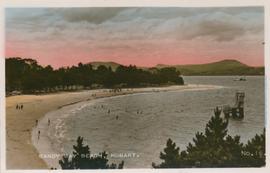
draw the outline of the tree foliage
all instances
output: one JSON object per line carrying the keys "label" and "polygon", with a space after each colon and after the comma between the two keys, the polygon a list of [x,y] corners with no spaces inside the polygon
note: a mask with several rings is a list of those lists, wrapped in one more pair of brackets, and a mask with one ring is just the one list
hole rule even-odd
{"label": "tree foliage", "polygon": [[265,128],[263,132],[261,135],[256,134],[254,138],[250,139],[247,143],[248,144],[244,146],[243,150],[245,155],[244,160],[246,164],[247,162],[247,166],[254,167],[259,167],[266,164],[265,147]]}
{"label": "tree foliage", "polygon": [[204,133],[196,132],[194,140],[193,138],[193,143],[189,143],[185,150],[180,153],[179,149],[171,139],[168,139],[166,147],[164,150],[164,153],[160,152],[160,159],[164,161],[158,165],[153,163],[152,166],[155,168],[176,168],[199,167],[258,167],[265,166],[265,131],[260,135],[256,135],[254,138],[250,139],[246,145],[240,142],[240,136],[235,136],[233,137],[227,134],[228,120],[224,120],[221,116],[221,111],[217,107],[215,110],[215,114],[206,125],[205,131]]}
{"label": "tree foliage", "polygon": [[83,138],[79,136],[77,139],[77,145],[73,145],[73,149],[74,149],[72,157],[67,155],[63,156],[62,160],[59,160],[59,163],[62,169],[123,169],[124,163],[124,161],[123,161],[117,165],[118,164],[112,163],[113,164],[108,164],[107,154],[105,151],[96,156],[91,156],[91,153],[88,145],[84,145],[83,142]]}
{"label": "tree foliage", "polygon": [[94,86],[98,86],[107,88],[122,87],[133,87],[154,86],[172,84],[176,84],[180,85],[184,84],[183,78],[180,76],[180,72],[173,67],[169,67],[161,69],[157,69],[153,71],[149,70],[143,70],[131,65],[129,66],[118,66],[115,71],[108,67],[101,65],[94,69],[91,64],[84,64],[80,63],[76,66],[61,68],[55,70],[50,66],[43,67],[38,65],[37,61],[30,59],[24,59],[16,57],[14,58],[6,58],[6,86],[7,92],[13,91],[15,90],[29,93],[38,92],[48,92],[56,90],[66,90],[73,89],[79,86],[85,88],[90,88]]}
{"label": "tree foliage", "polygon": [[176,165],[178,165],[179,160],[180,158],[179,147],[176,147],[176,144],[169,138],[167,142],[166,148],[164,149],[164,153],[162,152],[160,152],[160,159],[164,160],[164,162],[157,166],[153,163],[152,167],[172,168],[177,168]]}

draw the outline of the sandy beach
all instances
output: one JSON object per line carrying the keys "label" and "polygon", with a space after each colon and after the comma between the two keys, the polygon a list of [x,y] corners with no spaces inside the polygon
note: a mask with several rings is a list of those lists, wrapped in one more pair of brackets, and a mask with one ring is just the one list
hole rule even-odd
{"label": "sandy beach", "polygon": [[[205,85],[184,85],[182,86],[172,86],[168,87],[148,88],[124,89],[120,92],[114,93],[109,91],[108,89],[90,90],[86,91],[68,92],[62,92],[54,94],[40,95],[22,95],[7,97],[6,100],[6,155],[7,164],[6,162],[7,169],[49,169],[50,167],[45,161],[40,158],[38,152],[35,148],[32,143],[32,132],[35,128],[36,124],[36,120],[40,120],[47,113],[54,110],[59,109],[65,106],[74,104],[76,103],[104,97],[108,97],[118,95],[138,93],[149,92],[174,91],[177,90],[204,90],[221,88],[221,86]],[[23,104],[24,106],[22,110],[15,109],[17,104]]]}

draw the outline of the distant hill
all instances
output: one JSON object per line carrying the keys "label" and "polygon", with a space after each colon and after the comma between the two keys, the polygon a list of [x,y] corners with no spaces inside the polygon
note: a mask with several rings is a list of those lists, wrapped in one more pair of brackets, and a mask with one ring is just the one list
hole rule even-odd
{"label": "distant hill", "polygon": [[[102,65],[108,67],[106,68],[111,67],[114,72],[118,66],[122,65],[123,64],[119,64],[114,62],[103,62],[96,61],[88,63],[91,64],[95,70],[98,66]],[[144,67],[137,67],[137,68],[145,70],[147,70],[150,68]],[[126,66],[125,64],[124,66]]]}
{"label": "distant hill", "polygon": [[88,63],[91,64],[95,70],[98,66],[102,65],[108,67],[106,68],[111,67],[113,71],[115,71],[117,67],[121,65],[122,64],[120,64],[113,62],[101,62],[95,61],[97,62],[92,62]]}
{"label": "distant hill", "polygon": [[187,75],[264,75],[264,67],[252,67],[242,63],[236,60],[224,60],[220,61],[206,64],[184,65],[164,65],[160,64],[156,66],[156,68],[173,67],[174,67],[182,73],[180,74]]}
{"label": "distant hill", "polygon": [[[182,75],[211,75],[215,76],[216,75],[264,75],[264,67],[252,67],[242,63],[236,60],[232,60],[228,59],[229,60],[224,60],[216,62],[204,64],[180,65],[170,65],[158,64],[157,66],[149,68],[143,67],[137,67],[146,70],[155,70],[155,68],[162,69],[160,68],[170,67],[174,67],[181,72]],[[109,67],[109,66],[114,70],[120,65],[122,65],[114,62],[91,62],[90,64],[95,68],[96,68],[100,65],[105,65],[103,66]]]}

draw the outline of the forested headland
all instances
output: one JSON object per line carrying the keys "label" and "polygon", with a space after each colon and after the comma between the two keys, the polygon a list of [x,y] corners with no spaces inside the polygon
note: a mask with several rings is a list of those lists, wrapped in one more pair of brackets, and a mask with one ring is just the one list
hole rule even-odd
{"label": "forested headland", "polygon": [[113,88],[136,87],[161,86],[164,85],[183,85],[184,82],[179,71],[178,71],[173,67],[168,67],[160,69],[144,70],[132,65],[126,66],[120,65],[114,71],[112,68],[101,65],[94,69],[90,63],[86,64],[79,63],[77,66],[65,67],[54,69],[49,65],[44,67],[38,64],[37,60],[29,59],[25,59],[17,57],[13,57],[11,58],[6,58],[5,64],[6,70],[6,90],[7,94],[14,91],[25,93],[39,93],[60,91],[67,90],[87,89],[98,88]]}

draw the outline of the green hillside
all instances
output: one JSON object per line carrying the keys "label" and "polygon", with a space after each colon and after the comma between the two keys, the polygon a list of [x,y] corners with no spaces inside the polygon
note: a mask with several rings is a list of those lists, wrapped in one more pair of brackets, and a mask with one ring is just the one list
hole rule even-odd
{"label": "green hillside", "polygon": [[174,67],[178,69],[183,75],[264,75],[264,67],[251,67],[244,64],[236,60],[225,60],[221,61],[207,64],[187,65],[176,65],[172,66],[168,65],[158,65],[155,67],[159,68],[170,67]]}
{"label": "green hillside", "polygon": [[[160,64],[154,67],[150,68],[142,67],[137,67],[145,70],[149,70],[154,71],[156,67],[157,68],[159,69],[167,67],[174,67],[181,72],[182,75],[234,75],[264,75],[264,67],[252,67],[242,63],[236,60],[223,60],[221,61],[204,64],[184,65],[166,65]],[[117,68],[120,64],[113,62],[91,62],[90,64],[96,69],[99,65],[103,65],[107,67],[111,67],[113,71]]]}

